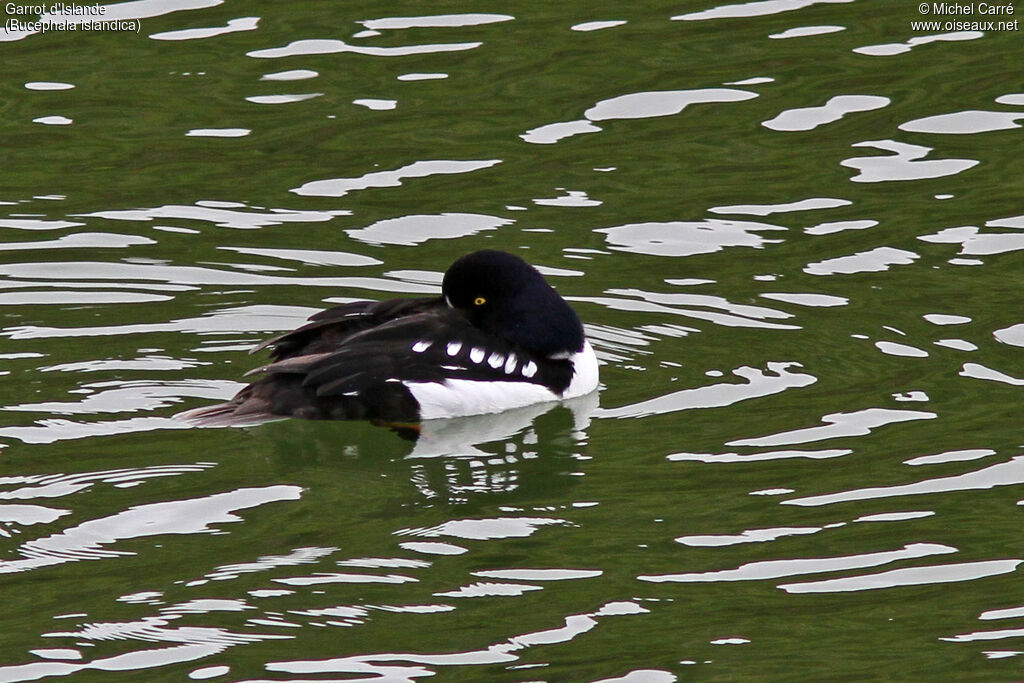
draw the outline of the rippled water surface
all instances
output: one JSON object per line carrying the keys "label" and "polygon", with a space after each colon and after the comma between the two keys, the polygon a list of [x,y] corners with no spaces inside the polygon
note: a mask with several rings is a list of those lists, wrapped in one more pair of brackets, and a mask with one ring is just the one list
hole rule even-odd
{"label": "rippled water surface", "polygon": [[[435,3],[144,1],[105,5],[106,18],[137,23],[138,30],[0,31],[0,544],[0,680],[410,680],[589,681],[923,679],[1018,680],[1024,653],[1022,388],[1024,384],[1022,132],[1024,109],[1021,32],[916,30],[917,5],[845,0],[643,3]],[[600,396],[486,417],[426,424],[418,441],[368,424],[285,421],[244,429],[194,429],[172,416],[232,395],[260,360],[245,351],[331,303],[434,292],[453,257],[483,247],[513,250],[537,265],[580,312],[603,364]]]}

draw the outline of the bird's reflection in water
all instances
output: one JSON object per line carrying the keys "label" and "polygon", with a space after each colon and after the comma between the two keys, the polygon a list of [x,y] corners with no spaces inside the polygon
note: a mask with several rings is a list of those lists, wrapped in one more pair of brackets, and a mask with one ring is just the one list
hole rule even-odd
{"label": "bird's reflection in water", "polygon": [[336,476],[367,485],[382,476],[407,479],[415,488],[419,502],[465,504],[485,497],[490,504],[498,494],[512,504],[526,486],[534,494],[569,487],[582,461],[587,460],[587,432],[593,412],[598,408],[598,391],[588,395],[563,402],[539,404],[495,414],[425,421],[417,425],[375,425],[365,422],[285,420],[255,428],[251,435],[270,442],[278,463],[286,469],[325,467],[324,476]]}
{"label": "bird's reflection in water", "polygon": [[[568,478],[581,460],[589,458],[585,453],[590,416],[598,406],[598,392],[568,401],[535,405],[496,414],[443,420],[426,421],[420,425],[420,433],[406,459],[410,466],[411,481],[426,499],[444,498],[453,503],[467,502],[473,494],[508,494],[517,491],[523,483],[523,477],[535,471],[561,475],[561,479]],[[543,487],[543,482],[533,482]]]}

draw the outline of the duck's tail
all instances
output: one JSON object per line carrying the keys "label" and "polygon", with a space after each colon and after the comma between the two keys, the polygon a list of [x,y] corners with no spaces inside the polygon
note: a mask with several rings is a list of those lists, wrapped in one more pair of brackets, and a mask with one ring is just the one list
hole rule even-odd
{"label": "duck's tail", "polygon": [[267,422],[285,419],[286,416],[272,414],[268,412],[251,410],[241,411],[239,403],[232,401],[193,409],[176,414],[173,419],[184,421],[198,427],[242,427],[263,424]]}

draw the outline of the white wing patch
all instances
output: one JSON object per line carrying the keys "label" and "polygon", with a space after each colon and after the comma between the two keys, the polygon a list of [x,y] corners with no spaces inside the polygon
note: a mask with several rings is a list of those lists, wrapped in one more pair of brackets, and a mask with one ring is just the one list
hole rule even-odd
{"label": "white wing patch", "polygon": [[452,341],[447,344],[446,351],[449,356],[454,356],[458,354],[462,347],[462,341]]}
{"label": "white wing patch", "polygon": [[470,360],[474,363],[479,364],[483,361],[486,354],[486,350],[482,348],[478,347],[473,347],[470,352]]}
{"label": "white wing patch", "polygon": [[517,357],[513,354],[509,354],[509,355],[505,364],[504,369],[505,374],[512,374],[516,367],[518,362]]}
{"label": "white wing patch", "polygon": [[412,351],[416,353],[422,353],[428,349],[433,343],[431,340],[421,340],[414,343],[412,347]]}
{"label": "white wing patch", "polygon": [[536,373],[538,369],[535,363],[531,360],[529,361],[522,367],[521,372],[524,377],[529,378],[533,377]]}
{"label": "white wing patch", "polygon": [[505,361],[505,355],[495,352],[490,355],[487,361],[489,366],[495,369],[499,368]]}

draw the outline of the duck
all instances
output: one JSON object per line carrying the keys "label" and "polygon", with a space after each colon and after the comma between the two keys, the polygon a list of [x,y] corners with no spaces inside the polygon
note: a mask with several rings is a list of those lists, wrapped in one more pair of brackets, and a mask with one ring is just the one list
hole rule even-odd
{"label": "duck", "polygon": [[598,361],[577,313],[536,268],[512,253],[490,249],[475,251],[456,259],[443,276],[440,296],[352,302],[317,312],[298,328],[258,344],[249,353],[270,349],[270,362],[245,373],[260,376],[226,402],[181,413],[178,417],[197,425],[220,426],[251,424],[284,417],[311,419],[358,420],[395,424],[496,413],[539,403],[572,399],[595,392],[599,383]]}

